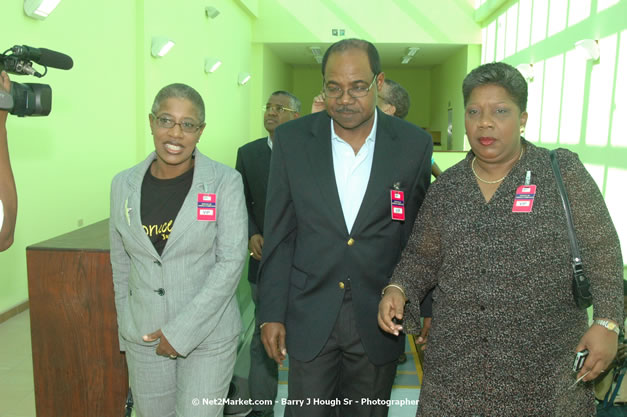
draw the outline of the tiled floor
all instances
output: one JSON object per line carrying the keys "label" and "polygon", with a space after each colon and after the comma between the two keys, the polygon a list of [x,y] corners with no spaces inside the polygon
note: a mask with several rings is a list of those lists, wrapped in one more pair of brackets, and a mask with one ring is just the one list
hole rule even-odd
{"label": "tiled floor", "polygon": [[0,325],[0,417],[35,417],[35,407],[31,345],[29,311],[27,310]]}
{"label": "tiled floor", "polygon": [[[28,310],[0,324],[0,417],[36,417],[35,408],[29,312]],[[419,381],[422,376],[417,370],[417,363],[415,359],[415,347],[408,341],[406,345],[407,357],[407,362],[399,366],[391,399],[400,404],[402,400],[415,404],[419,394]],[[277,404],[275,410],[275,417],[283,417],[284,407],[280,403],[280,398],[287,398],[287,369],[280,369],[280,381]],[[414,417],[416,412],[416,405],[394,405],[390,408],[389,417]]]}

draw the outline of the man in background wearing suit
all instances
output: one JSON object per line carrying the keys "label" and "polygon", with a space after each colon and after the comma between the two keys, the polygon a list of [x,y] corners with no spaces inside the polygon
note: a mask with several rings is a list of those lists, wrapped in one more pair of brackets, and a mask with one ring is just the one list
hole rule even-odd
{"label": "man in background wearing suit", "polygon": [[379,299],[406,243],[429,183],[432,139],[423,129],[376,110],[377,96],[385,79],[376,48],[366,40],[346,39],[332,45],[323,56],[322,69],[326,110],[283,125],[275,131],[268,187],[265,226],[265,242],[258,286],[262,341],[269,356],[280,364],[290,352],[286,416],[299,417],[328,416],[332,407],[339,406],[343,416],[386,416],[397,360],[404,347],[404,337],[390,337],[378,329],[376,319]]}
{"label": "man in background wearing suit", "polygon": [[[268,132],[268,136],[253,141],[239,148],[237,153],[236,168],[241,174],[243,180],[249,223],[249,246],[250,255],[248,277],[251,287],[253,302],[257,305],[256,292],[256,279],[264,241],[263,233],[264,217],[268,176],[274,132],[276,127],[299,116],[301,104],[297,97],[286,91],[274,91],[263,108],[264,112],[264,127]],[[275,400],[277,393],[278,371],[276,363],[270,358],[266,354],[260,339],[259,323],[256,323],[255,329],[251,342],[251,362],[249,376],[249,387],[251,398],[255,400]],[[266,406],[254,405],[250,416],[273,417],[273,405]]]}

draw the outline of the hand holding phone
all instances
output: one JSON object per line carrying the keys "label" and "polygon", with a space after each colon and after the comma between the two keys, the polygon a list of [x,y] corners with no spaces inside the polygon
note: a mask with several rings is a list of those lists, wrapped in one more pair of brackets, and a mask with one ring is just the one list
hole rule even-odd
{"label": "hand holding phone", "polygon": [[589,353],[588,349],[584,349],[576,354],[573,365],[573,372],[579,372],[582,368],[587,357]]}

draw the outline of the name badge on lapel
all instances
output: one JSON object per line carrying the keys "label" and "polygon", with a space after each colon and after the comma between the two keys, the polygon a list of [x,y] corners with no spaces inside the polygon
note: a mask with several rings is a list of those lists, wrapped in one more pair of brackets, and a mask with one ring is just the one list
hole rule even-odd
{"label": "name badge on lapel", "polygon": [[217,215],[216,198],[216,194],[198,193],[197,206],[197,221],[216,221]]}
{"label": "name badge on lapel", "polygon": [[403,221],[405,220],[405,213],[404,192],[399,190],[391,190],[391,216],[392,220]]}
{"label": "name badge on lapel", "polygon": [[536,192],[536,185],[520,185],[517,189],[513,205],[512,212],[517,213],[531,213]]}

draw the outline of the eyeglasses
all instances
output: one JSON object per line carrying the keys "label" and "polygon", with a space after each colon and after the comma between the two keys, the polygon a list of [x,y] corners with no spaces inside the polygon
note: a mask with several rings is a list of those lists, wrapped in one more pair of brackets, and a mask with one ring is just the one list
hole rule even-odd
{"label": "eyeglasses", "polygon": [[[378,74],[375,74],[373,80],[368,87],[358,86],[350,88],[346,91],[350,97],[355,98],[365,97],[373,86],[377,78]],[[327,98],[341,98],[344,94],[344,90],[338,87],[331,85],[323,85],[323,90]]]}
{"label": "eyeglasses", "polygon": [[170,118],[161,116],[157,116],[151,113],[151,114],[156,121],[157,126],[161,128],[168,129],[172,129],[176,124],[180,126],[182,131],[186,133],[195,133],[205,124],[200,122],[200,124],[189,121],[183,121],[179,123]]}
{"label": "eyeglasses", "polygon": [[280,113],[287,112],[296,112],[296,110],[280,105],[267,104],[262,106],[262,110],[265,112],[272,110],[273,111],[280,114]]}

